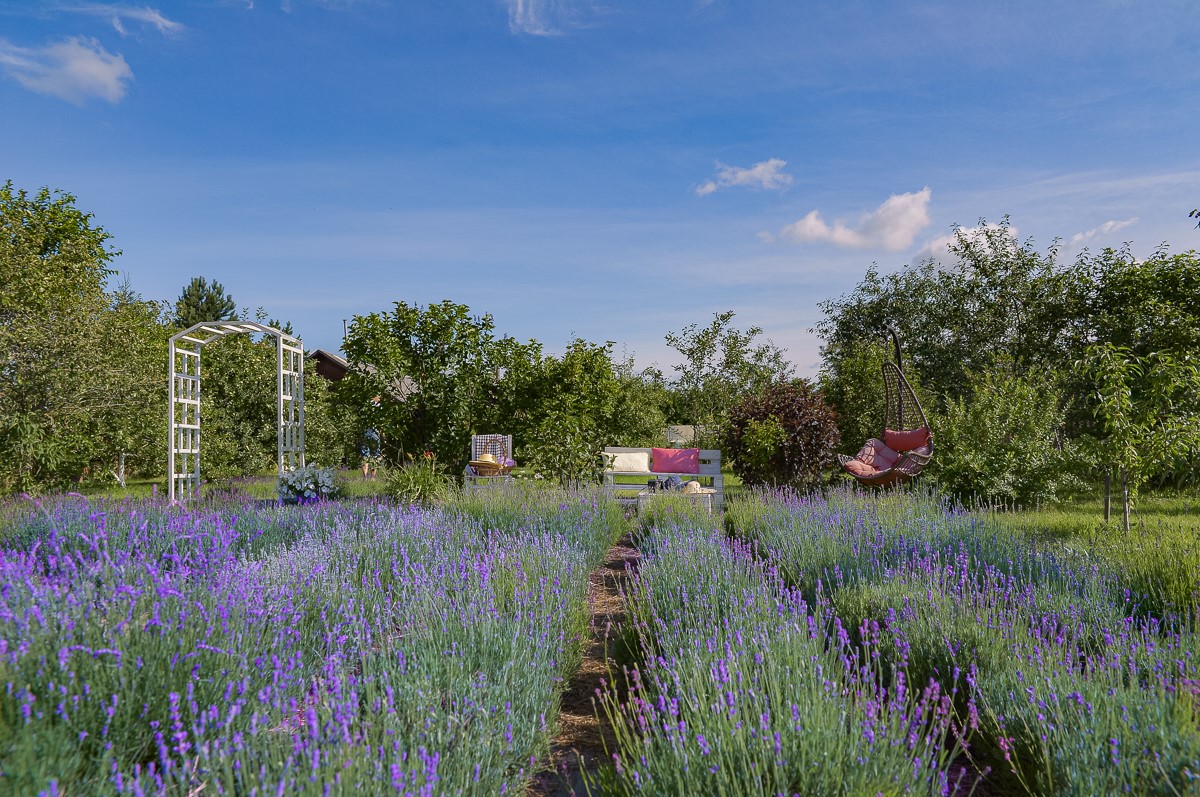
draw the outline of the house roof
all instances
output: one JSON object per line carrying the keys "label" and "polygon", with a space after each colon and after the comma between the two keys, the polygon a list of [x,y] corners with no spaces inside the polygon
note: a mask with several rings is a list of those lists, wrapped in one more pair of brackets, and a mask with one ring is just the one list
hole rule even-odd
{"label": "house roof", "polygon": [[[308,357],[316,362],[316,370],[319,375],[331,381],[339,381],[344,378],[353,366],[344,358],[336,354],[316,348]],[[403,402],[410,396],[419,392],[417,385],[411,378],[404,376],[390,380],[387,391],[388,395],[396,401]],[[377,373],[377,369],[371,363],[359,366],[369,374],[373,375]]]}

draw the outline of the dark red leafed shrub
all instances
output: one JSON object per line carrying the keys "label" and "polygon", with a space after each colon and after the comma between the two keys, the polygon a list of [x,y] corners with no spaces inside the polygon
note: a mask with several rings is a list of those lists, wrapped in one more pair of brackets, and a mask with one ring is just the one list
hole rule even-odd
{"label": "dark red leafed shrub", "polygon": [[722,446],[735,473],[749,486],[810,486],[818,480],[823,470],[834,462],[833,455],[840,441],[835,414],[817,389],[805,379],[771,386],[761,392],[745,397],[731,409]]}

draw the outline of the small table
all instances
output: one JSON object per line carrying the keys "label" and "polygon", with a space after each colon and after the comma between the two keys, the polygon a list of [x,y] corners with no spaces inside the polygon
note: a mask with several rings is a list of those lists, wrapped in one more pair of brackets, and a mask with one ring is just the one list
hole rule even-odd
{"label": "small table", "polygon": [[641,489],[637,495],[637,510],[640,515],[648,504],[657,497],[671,496],[690,500],[698,507],[702,507],[708,514],[712,514],[712,493],[686,493],[680,490],[655,490]]}

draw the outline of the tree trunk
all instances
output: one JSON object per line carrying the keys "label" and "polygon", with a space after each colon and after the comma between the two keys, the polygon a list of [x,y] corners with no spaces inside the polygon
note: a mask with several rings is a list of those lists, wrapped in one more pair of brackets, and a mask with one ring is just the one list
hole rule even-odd
{"label": "tree trunk", "polygon": [[1111,467],[1105,471],[1104,482],[1104,494],[1103,509],[1104,521],[1106,525],[1111,522],[1111,499],[1112,477]]}
{"label": "tree trunk", "polygon": [[1123,530],[1127,532],[1130,530],[1130,494],[1128,480],[1128,475],[1125,469],[1122,467],[1121,476],[1121,481],[1123,505]]}

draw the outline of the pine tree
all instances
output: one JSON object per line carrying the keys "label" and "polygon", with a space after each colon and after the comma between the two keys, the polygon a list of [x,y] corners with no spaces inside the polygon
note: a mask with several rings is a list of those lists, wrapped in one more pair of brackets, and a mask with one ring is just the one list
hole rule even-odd
{"label": "pine tree", "polygon": [[236,304],[221,284],[215,280],[211,284],[203,277],[196,277],[184,288],[175,304],[176,311],[174,321],[177,327],[186,328],[200,322],[235,319]]}

